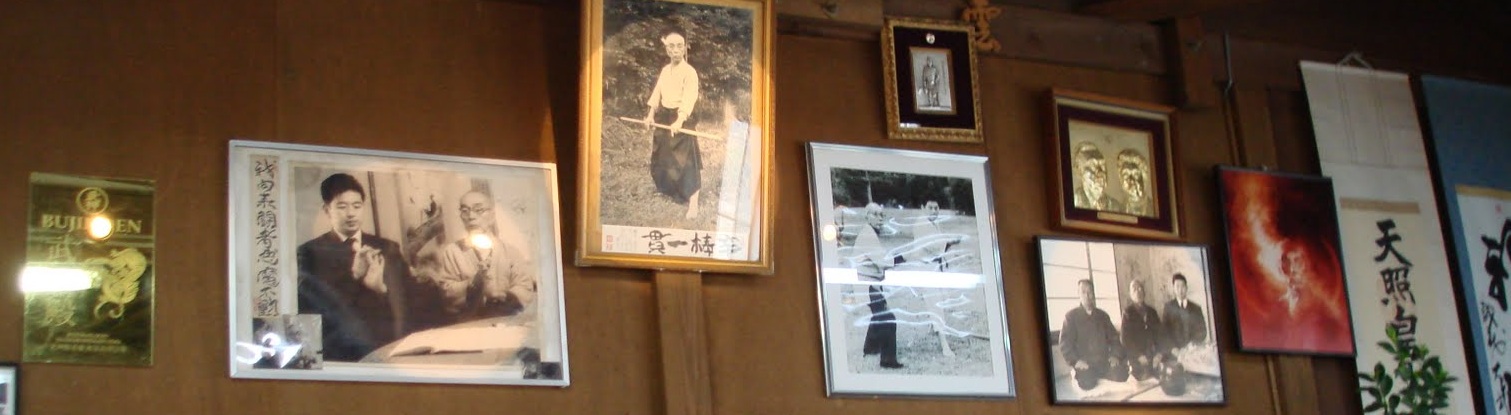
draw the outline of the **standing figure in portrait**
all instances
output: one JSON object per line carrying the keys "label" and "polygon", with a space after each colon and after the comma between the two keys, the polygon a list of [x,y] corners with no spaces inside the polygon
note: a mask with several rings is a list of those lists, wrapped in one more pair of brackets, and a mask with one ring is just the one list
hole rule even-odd
{"label": "standing figure in portrait", "polygon": [[1124,202],[1126,206],[1125,213],[1137,216],[1149,217],[1153,216],[1153,204],[1148,194],[1148,179],[1150,175],[1149,164],[1146,157],[1135,149],[1125,149],[1118,153],[1117,158],[1122,187],[1126,198]]}
{"label": "standing figure in portrait", "polygon": [[1072,154],[1073,160],[1073,170],[1081,179],[1078,185],[1073,188],[1074,198],[1073,204],[1076,208],[1114,212],[1125,212],[1125,206],[1122,201],[1117,200],[1106,193],[1107,177],[1107,171],[1103,154],[1095,144],[1088,142],[1082,142],[1074,146]]}
{"label": "standing figure in portrait", "polygon": [[1124,361],[1123,347],[1119,341],[1117,329],[1113,326],[1109,315],[1104,311],[1097,308],[1094,297],[1094,286],[1090,279],[1083,279],[1078,282],[1081,306],[1067,312],[1060,334],[1059,342],[1060,352],[1066,364],[1071,365],[1077,386],[1082,390],[1092,389],[1103,379],[1119,382],[1127,381],[1128,368]]}
{"label": "standing figure in portrait", "polygon": [[699,72],[686,61],[688,45],[681,33],[671,32],[660,38],[670,61],[660,71],[646,104],[650,107],[643,121],[652,132],[653,145],[651,157],[651,174],[658,191],[680,203],[685,203],[689,206],[684,216],[691,219],[697,216],[702,164],[699,145],[695,136],[685,133],[694,129],[696,122],[691,116],[700,95]]}
{"label": "standing figure in portrait", "polygon": [[1205,341],[1207,332],[1205,319],[1201,307],[1188,299],[1188,282],[1184,275],[1177,273],[1172,276],[1172,293],[1174,297],[1164,305],[1162,317],[1165,327],[1166,350],[1177,350],[1193,344],[1199,344]]}
{"label": "standing figure in portrait", "polygon": [[1143,284],[1135,279],[1129,285],[1130,304],[1124,308],[1121,327],[1122,331],[1121,339],[1133,378],[1141,380],[1156,376],[1155,367],[1160,355],[1157,339],[1160,337],[1161,321],[1155,309],[1145,302]]}
{"label": "standing figure in portrait", "polygon": [[[868,226],[862,226],[856,238],[848,259],[861,280],[879,282],[885,278],[885,270],[894,266],[896,259],[889,254],[888,250],[880,240],[880,231],[887,218],[880,204],[870,203],[865,208],[865,215]],[[880,354],[880,367],[892,369],[904,367],[897,359],[897,331],[896,318],[886,302],[887,294],[883,285],[868,285],[868,306],[871,312],[863,346],[863,355]]]}
{"label": "standing figure in portrait", "polygon": [[463,195],[458,202],[458,213],[466,231],[466,237],[445,244],[438,252],[431,268],[420,271],[422,278],[439,296],[435,309],[425,313],[428,321],[416,325],[415,330],[453,324],[481,318],[510,316],[520,312],[535,301],[537,278],[531,262],[520,250],[500,238],[496,224],[495,203],[487,193],[472,191]]}
{"label": "standing figure in portrait", "polygon": [[940,70],[933,57],[925,57],[925,63],[920,72],[919,77],[918,88],[919,106],[927,108],[941,107],[940,92],[941,85],[940,80]]}
{"label": "standing figure in portrait", "polygon": [[298,313],[303,314],[317,314],[321,316],[325,361],[359,361],[368,353],[394,340],[403,332],[405,309],[405,285],[410,279],[409,268],[403,257],[398,243],[362,231],[363,215],[368,201],[366,193],[359,182],[350,174],[336,173],[321,181],[322,212],[329,218],[332,230],[300,245],[297,250],[298,274]]}

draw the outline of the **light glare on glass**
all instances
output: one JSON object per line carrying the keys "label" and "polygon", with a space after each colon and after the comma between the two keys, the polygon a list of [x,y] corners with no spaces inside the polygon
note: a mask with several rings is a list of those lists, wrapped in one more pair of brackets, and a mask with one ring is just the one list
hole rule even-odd
{"label": "light glare on glass", "polygon": [[491,249],[492,245],[491,239],[485,234],[478,233],[470,236],[469,240],[473,247],[480,249]]}
{"label": "light glare on glass", "polygon": [[28,266],[23,269],[20,281],[21,292],[30,293],[80,291],[92,288],[93,272],[78,268],[33,266]]}
{"label": "light glare on glass", "polygon": [[824,241],[834,241],[837,236],[837,230],[835,225],[830,224],[824,226],[821,231],[821,236]]}
{"label": "light glare on glass", "polygon": [[101,240],[107,238],[113,233],[113,225],[109,218],[103,215],[92,216],[89,221],[88,226],[88,234],[92,239]]}

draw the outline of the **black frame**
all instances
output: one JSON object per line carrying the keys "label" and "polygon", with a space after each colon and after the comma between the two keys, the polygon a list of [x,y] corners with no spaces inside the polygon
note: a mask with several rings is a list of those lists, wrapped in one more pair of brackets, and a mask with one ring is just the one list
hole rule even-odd
{"label": "black frame", "polygon": [[[1336,193],[1329,177],[1223,165],[1213,167],[1219,200],[1219,211],[1222,221],[1225,254],[1228,256],[1229,290],[1235,320],[1233,330],[1237,338],[1238,349],[1243,352],[1292,355],[1332,357],[1357,357],[1356,335],[1353,331],[1352,300],[1348,289],[1346,279],[1347,274],[1343,258],[1341,232],[1341,221],[1337,220],[1338,210],[1333,203]],[[1327,200],[1318,202],[1333,206],[1334,228],[1332,234],[1333,252],[1337,260],[1339,282],[1345,301],[1344,308],[1347,312],[1347,327],[1349,331],[1349,353],[1333,353],[1271,348],[1248,347],[1243,334],[1243,315],[1238,290],[1238,271],[1234,269],[1234,254],[1232,250],[1233,229],[1229,225],[1228,211],[1227,207],[1230,197],[1221,175],[1226,171],[1260,174],[1283,178],[1326,183],[1331,197]]]}
{"label": "black frame", "polygon": [[[1227,378],[1226,366],[1222,358],[1222,348],[1217,337],[1220,330],[1216,328],[1217,320],[1214,311],[1214,303],[1216,299],[1211,286],[1213,281],[1210,263],[1210,248],[1204,245],[1180,242],[1108,239],[1050,235],[1039,235],[1034,237],[1035,262],[1038,266],[1037,294],[1041,303],[1038,313],[1043,326],[1045,361],[1047,366],[1045,372],[1050,402],[1055,405],[1130,407],[1155,407],[1168,406],[1179,407],[1202,406],[1226,406],[1229,394],[1226,382]],[[1137,402],[1119,401],[1077,400],[1062,399],[1055,387],[1054,348],[1050,343],[1049,308],[1045,297],[1047,278],[1044,261],[1044,246],[1046,241],[1084,242],[1089,243],[1108,243],[1120,245],[1137,245],[1157,247],[1175,247],[1199,249],[1204,255],[1205,284],[1207,296],[1206,313],[1213,325],[1208,331],[1214,336],[1210,341],[1217,357],[1218,377],[1218,384],[1222,394],[1221,399],[1212,402],[1190,401]],[[1117,287],[1120,291],[1124,287]]]}

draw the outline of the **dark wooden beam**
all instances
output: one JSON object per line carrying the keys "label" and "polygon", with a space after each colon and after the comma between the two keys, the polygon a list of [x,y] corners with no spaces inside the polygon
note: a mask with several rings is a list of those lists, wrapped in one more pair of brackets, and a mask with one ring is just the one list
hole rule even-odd
{"label": "dark wooden beam", "polygon": [[1200,18],[1192,16],[1175,19],[1165,23],[1167,49],[1173,76],[1173,83],[1180,107],[1184,109],[1204,109],[1217,107],[1221,104],[1218,90],[1213,81],[1210,55],[1220,45],[1208,45]]}
{"label": "dark wooden beam", "polygon": [[1080,13],[1124,21],[1136,21],[1149,22],[1197,15],[1216,10],[1258,2],[1267,0],[1104,0],[1079,7],[1075,10]]}

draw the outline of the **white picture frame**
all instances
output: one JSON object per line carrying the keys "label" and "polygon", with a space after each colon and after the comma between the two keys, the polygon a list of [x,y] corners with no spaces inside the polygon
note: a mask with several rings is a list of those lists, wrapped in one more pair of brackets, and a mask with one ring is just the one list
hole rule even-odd
{"label": "white picture frame", "polygon": [[[555,164],[249,141],[232,140],[229,153],[229,367],[232,378],[569,386]],[[341,235],[352,235],[362,233],[356,242],[340,242]]]}
{"label": "white picture frame", "polygon": [[[925,397],[1008,398],[1016,394],[993,211],[985,157],[812,143],[808,145],[817,264],[817,278],[828,395],[905,395]],[[867,219],[882,215],[874,228]]]}
{"label": "white picture frame", "polygon": [[9,362],[0,362],[0,415],[18,415],[20,404],[19,394],[20,368],[18,364]]}

